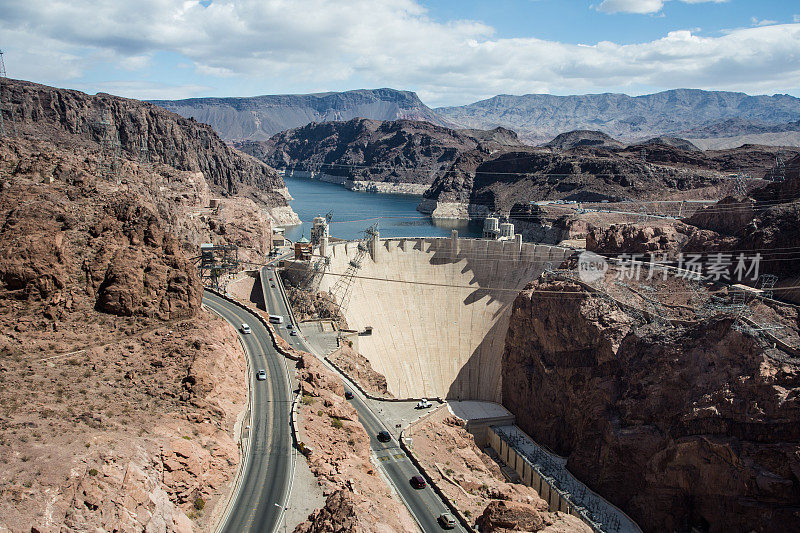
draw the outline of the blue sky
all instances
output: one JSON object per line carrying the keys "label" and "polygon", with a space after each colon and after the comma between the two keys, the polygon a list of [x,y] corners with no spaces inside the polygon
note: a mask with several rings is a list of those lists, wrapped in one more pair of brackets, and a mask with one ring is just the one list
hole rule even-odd
{"label": "blue sky", "polygon": [[211,0],[121,0],[102,2],[87,0],[5,0],[0,28],[0,39],[9,76],[93,93],[100,91],[143,99],[295,93],[382,87],[415,90],[428,105],[460,105],[497,94],[622,92],[640,94],[680,87],[743,91],[753,94],[787,93],[800,97],[800,3],[787,1],[697,0],[459,0]]}

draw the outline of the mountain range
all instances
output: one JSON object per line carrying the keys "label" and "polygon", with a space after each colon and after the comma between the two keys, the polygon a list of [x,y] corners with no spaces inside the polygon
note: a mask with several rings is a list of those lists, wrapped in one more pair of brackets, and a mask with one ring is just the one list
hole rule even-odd
{"label": "mountain range", "polygon": [[255,141],[266,140],[280,132],[315,122],[346,121],[357,117],[378,120],[410,119],[427,121],[437,125],[450,126],[449,122],[425,105],[414,92],[383,88],[379,89],[320,93],[300,95],[269,95],[239,98],[197,98],[181,100],[158,100],[153,103],[185,117],[209,124],[226,140]]}
{"label": "mountain range", "polygon": [[[692,139],[711,139],[730,138],[729,144],[737,146],[738,139],[767,144],[798,144],[800,140],[800,99],[786,94],[752,96],[736,92],[679,89],[639,96],[612,93],[562,96],[544,94],[500,95],[463,106],[431,108],[425,105],[414,92],[383,88],[298,95],[270,95],[240,98],[198,98],[183,100],[160,100],[153,103],[184,116],[212,125],[224,139],[234,141],[263,141],[280,132],[315,122],[347,121],[356,117],[382,121],[404,119],[426,121],[439,126],[488,130],[500,127],[515,131],[523,141],[533,145],[545,143],[561,133],[577,130],[599,130],[621,141],[634,142],[657,136],[671,135]],[[709,143],[695,143],[702,147]]]}
{"label": "mountain range", "polygon": [[[524,139],[535,144],[548,141],[560,133],[579,129],[600,130],[618,139],[632,141],[659,135],[671,134],[686,137],[724,137],[775,130],[776,126],[798,121],[800,117],[800,99],[785,94],[753,96],[736,92],[678,89],[635,97],[614,93],[564,96],[542,94],[514,95],[500,95],[464,106],[436,108],[437,114],[462,126],[485,129],[500,126],[514,130]],[[800,130],[797,124],[785,126],[793,131]]]}

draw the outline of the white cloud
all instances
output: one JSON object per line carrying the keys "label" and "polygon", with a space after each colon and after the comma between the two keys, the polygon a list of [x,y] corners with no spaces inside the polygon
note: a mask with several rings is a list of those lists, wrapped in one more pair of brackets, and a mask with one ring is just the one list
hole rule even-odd
{"label": "white cloud", "polygon": [[[609,13],[617,13],[650,14],[659,12],[663,7],[664,3],[670,0],[603,0],[599,6],[597,6],[598,11]],[[689,4],[710,3],[724,3],[729,0],[680,0],[681,2]]]}
{"label": "white cloud", "polygon": [[663,0],[603,0],[597,8],[599,12],[614,13],[621,12],[625,13],[644,14],[655,13],[661,10],[664,4]]}
{"label": "white cloud", "polygon": [[765,19],[758,19],[758,18],[754,16],[752,17],[751,18],[751,23],[755,26],[765,26],[770,25],[777,24],[777,21],[773,20]]}
{"label": "white cloud", "polygon": [[[752,92],[787,92],[800,86],[800,24],[783,24],[737,29],[717,37],[703,37],[692,31],[676,31],[653,41],[624,45],[612,42],[577,45],[534,38],[497,38],[492,28],[474,21],[461,20],[442,23],[431,20],[415,0],[352,0],[340,4],[319,0],[215,0],[207,8],[195,2],[172,0],[117,1],[99,8],[93,0],[26,0],[7,7],[0,23],[0,42],[13,44],[13,53],[6,56],[10,75],[35,80],[63,80],[73,84],[101,62],[147,70],[147,60],[161,53],[177,54],[180,63],[192,63],[192,71],[206,84],[229,77],[259,88],[280,79],[284,86],[316,87],[320,90],[336,87],[386,86],[417,90],[429,105],[463,103],[500,93],[570,92],[578,93],[630,87],[731,89]],[[198,86],[168,87],[169,79],[160,78],[163,87],[152,84],[112,85],[126,96],[158,98],[169,92],[177,97],[197,95]]]}

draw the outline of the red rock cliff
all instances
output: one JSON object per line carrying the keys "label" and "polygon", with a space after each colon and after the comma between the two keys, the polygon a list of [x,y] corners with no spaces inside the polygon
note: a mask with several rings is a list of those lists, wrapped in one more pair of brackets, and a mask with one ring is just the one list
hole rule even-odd
{"label": "red rock cliff", "polygon": [[[634,320],[612,303],[581,292],[580,286],[558,281],[537,281],[519,295],[513,307],[503,360],[503,404],[516,415],[518,424],[532,437],[568,459],[567,467],[588,485],[627,512],[647,531],[686,531],[693,527],[709,531],[784,531],[800,529],[800,400],[800,365],[733,329],[729,318],[658,330],[651,325],[633,328]],[[556,295],[537,293],[537,288],[556,291]],[[557,294],[561,291],[579,291],[575,294]]]}

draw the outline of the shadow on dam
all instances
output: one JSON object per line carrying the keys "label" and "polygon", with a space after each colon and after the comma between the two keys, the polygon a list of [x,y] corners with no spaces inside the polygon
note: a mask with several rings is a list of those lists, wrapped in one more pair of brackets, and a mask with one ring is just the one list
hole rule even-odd
{"label": "shadow on dam", "polygon": [[[446,397],[450,399],[501,401],[501,362],[512,304],[521,289],[541,274],[548,262],[558,266],[573,250],[550,246],[516,242],[445,238],[393,238],[379,240],[371,245],[352,284],[350,300],[344,315],[351,328],[359,330],[372,326],[372,335],[358,337],[358,350],[368,359],[375,370],[386,377],[389,390],[397,397]],[[328,246],[329,266],[320,283],[320,290],[329,290],[346,271],[349,263],[357,254],[357,242],[339,242]]]}

